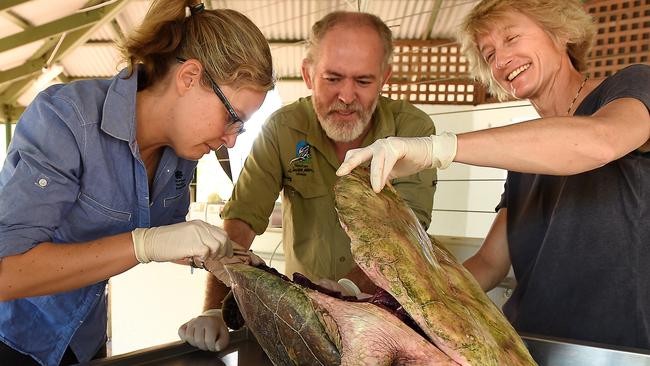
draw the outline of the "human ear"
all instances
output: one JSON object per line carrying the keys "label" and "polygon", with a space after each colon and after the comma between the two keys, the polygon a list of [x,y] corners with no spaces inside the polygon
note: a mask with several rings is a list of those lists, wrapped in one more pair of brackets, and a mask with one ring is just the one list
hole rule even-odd
{"label": "human ear", "polygon": [[303,59],[301,70],[302,77],[305,82],[307,87],[311,90],[313,85],[313,81],[311,75],[311,71],[312,67],[311,62],[306,59]]}
{"label": "human ear", "polygon": [[182,63],[178,69],[177,69],[175,77],[177,89],[178,89],[179,93],[183,94],[190,90],[194,85],[200,85],[200,81],[203,69],[202,65],[198,60],[194,59],[190,59]]}

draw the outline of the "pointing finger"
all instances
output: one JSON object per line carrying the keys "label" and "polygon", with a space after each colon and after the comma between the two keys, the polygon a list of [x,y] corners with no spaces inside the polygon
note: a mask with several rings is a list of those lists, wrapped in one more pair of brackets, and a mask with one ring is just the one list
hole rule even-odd
{"label": "pointing finger", "polygon": [[383,185],[384,165],[384,161],[385,151],[382,149],[378,149],[375,153],[372,159],[370,169],[370,175],[371,185],[374,191],[378,193],[383,189],[384,183]]}
{"label": "pointing finger", "polygon": [[371,159],[373,155],[372,145],[365,148],[358,149],[354,149],[347,152],[344,161],[336,172],[337,176],[342,176],[348,174],[355,168],[364,162]]}

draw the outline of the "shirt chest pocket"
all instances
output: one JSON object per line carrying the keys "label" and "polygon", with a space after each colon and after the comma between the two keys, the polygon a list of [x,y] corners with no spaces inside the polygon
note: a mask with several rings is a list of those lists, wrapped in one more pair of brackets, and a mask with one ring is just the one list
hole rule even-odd
{"label": "shirt chest pocket", "polygon": [[174,207],[178,205],[182,199],[183,197],[183,193],[179,193],[172,195],[163,199],[163,205],[165,208]]}
{"label": "shirt chest pocket", "polygon": [[328,181],[330,177],[336,177],[333,172],[328,170],[327,164],[321,164],[324,162],[318,151],[312,151],[313,156],[307,161],[295,161],[291,162],[284,172],[283,184],[285,196],[292,200],[296,199],[309,200],[332,195],[333,184]]}
{"label": "shirt chest pocket", "polygon": [[86,213],[88,218],[94,217],[101,218],[105,218],[122,222],[129,222],[131,219],[131,213],[111,208],[108,204],[99,202],[99,201],[80,191],[78,198],[79,205]]}
{"label": "shirt chest pocket", "polygon": [[333,188],[328,186],[325,182],[313,179],[301,179],[302,177],[297,179],[295,178],[290,181],[285,178],[284,187],[284,194],[291,198],[314,199],[328,195]]}

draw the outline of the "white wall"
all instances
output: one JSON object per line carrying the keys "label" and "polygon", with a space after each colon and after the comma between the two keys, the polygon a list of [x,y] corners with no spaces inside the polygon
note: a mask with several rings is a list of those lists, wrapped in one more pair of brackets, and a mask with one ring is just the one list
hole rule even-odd
{"label": "white wall", "polygon": [[[489,229],[495,215],[494,208],[499,202],[507,172],[500,169],[477,167],[453,162],[448,169],[438,171],[438,183],[434,201],[433,220],[429,230],[430,234],[457,237],[483,238]],[[511,102],[509,103],[487,104],[476,107],[440,106],[418,106],[430,115],[435,124],[437,133],[445,131],[460,133],[501,126],[524,120],[537,118],[537,113],[528,102]]]}
{"label": "white wall", "polygon": [[303,97],[311,95],[311,90],[308,89],[305,84],[303,80],[292,80],[282,81],[282,80],[277,83],[276,87],[281,97],[283,104],[285,105],[293,102],[301,97]]}
{"label": "white wall", "polygon": [[156,345],[179,340],[177,330],[180,325],[201,313],[203,309],[203,296],[207,274],[202,270],[196,270],[191,275],[189,267],[170,263],[150,263],[138,265],[126,272],[111,278],[110,285],[111,342],[112,354],[120,354]]}

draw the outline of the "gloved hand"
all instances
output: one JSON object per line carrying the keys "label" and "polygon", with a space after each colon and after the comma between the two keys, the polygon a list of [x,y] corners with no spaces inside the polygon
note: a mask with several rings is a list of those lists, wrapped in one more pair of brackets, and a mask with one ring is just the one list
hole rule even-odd
{"label": "gloved hand", "polygon": [[200,220],[194,220],[165,226],[146,228],[137,228],[132,233],[133,243],[136,257],[140,263],[147,263],[151,261],[163,262],[193,257],[199,258],[203,261],[208,258],[214,258],[229,257],[233,255],[233,245],[223,229]]}
{"label": "gloved hand", "polygon": [[258,266],[265,263],[263,259],[258,256],[251,251],[240,252],[239,250],[235,250],[233,256],[229,258],[213,259],[208,259],[204,264],[204,268],[213,274],[220,281],[230,288],[231,286],[231,280],[225,269],[224,264],[230,264],[243,263],[252,265],[253,266]]}
{"label": "gloved hand", "polygon": [[222,350],[229,344],[229,331],[221,315],[221,309],[208,309],[199,316],[192,319],[179,327],[178,332],[180,339],[202,350],[207,350],[215,352]]}
{"label": "gloved hand", "polygon": [[448,132],[439,135],[434,135],[427,137],[390,137],[378,140],[367,147],[348,151],[344,161],[336,172],[338,176],[346,175],[363,162],[371,159],[370,174],[371,184],[375,192],[380,192],[385,185],[387,180],[410,175],[428,168],[446,169],[453,160],[456,154],[457,142],[456,135]]}

